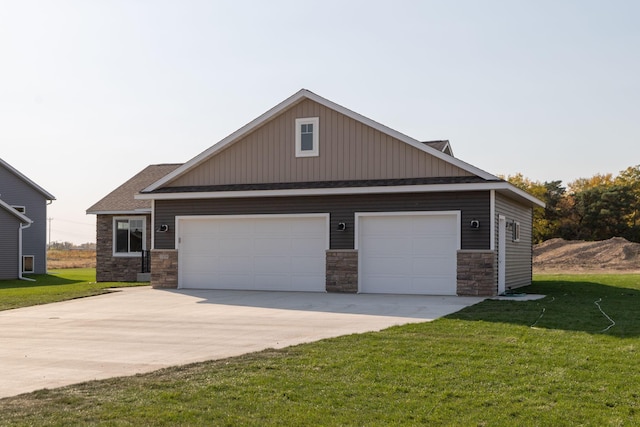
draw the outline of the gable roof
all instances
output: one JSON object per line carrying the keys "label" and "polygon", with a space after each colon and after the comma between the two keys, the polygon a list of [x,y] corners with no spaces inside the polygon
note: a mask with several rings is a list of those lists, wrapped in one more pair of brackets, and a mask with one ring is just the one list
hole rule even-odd
{"label": "gable roof", "polygon": [[9,171],[15,175],[24,182],[43,195],[46,200],[56,200],[55,196],[54,196],[45,190],[23,174],[9,164],[0,157],[0,166],[2,166]]}
{"label": "gable roof", "polygon": [[0,209],[4,209],[5,210],[9,213],[15,216],[20,222],[26,224],[30,224],[34,222],[29,218],[12,207],[12,206],[0,199]]}
{"label": "gable roof", "polygon": [[148,200],[140,200],[133,198],[140,190],[181,166],[181,164],[158,164],[148,166],[89,208],[86,212],[88,214],[125,214],[151,210],[151,202]]}
{"label": "gable roof", "polygon": [[499,178],[439,150],[381,124],[317,95],[309,90],[302,89],[244,126],[163,177],[152,183],[142,191],[142,193],[151,192],[161,187],[189,171],[226,148],[282,112],[305,99],[309,99],[377,130],[410,145],[415,148],[462,169],[485,180],[495,181]]}

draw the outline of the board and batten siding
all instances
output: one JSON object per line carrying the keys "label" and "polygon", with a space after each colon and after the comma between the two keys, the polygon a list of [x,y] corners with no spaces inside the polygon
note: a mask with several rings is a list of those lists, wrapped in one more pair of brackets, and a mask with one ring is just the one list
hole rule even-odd
{"label": "board and batten siding", "polygon": [[[496,192],[495,202],[496,210],[496,219],[495,217],[496,230],[499,230],[498,221],[499,215],[503,215],[506,219],[507,224],[513,221],[520,222],[520,241],[514,243],[512,229],[506,229],[506,247],[505,282],[507,289],[530,285],[532,280],[532,229],[533,213],[532,208],[519,203]],[[498,233],[496,233],[496,238],[495,247],[498,248]]]}
{"label": "board and batten siding", "polygon": [[8,204],[14,206],[25,206],[25,215],[33,221],[30,227],[23,230],[23,255],[34,255],[34,274],[46,274],[46,262],[46,200],[44,196],[30,185],[10,171],[0,166],[0,191],[2,200]]}
{"label": "board and batten siding", "polygon": [[[169,187],[238,184],[327,181],[385,179],[472,176],[469,172],[422,151],[349,117],[306,98],[267,122],[165,186]],[[319,117],[319,156],[295,158],[295,118]]]}
{"label": "board and batten siding", "polygon": [[[175,217],[190,215],[244,215],[267,214],[330,213],[330,249],[354,249],[355,212],[447,211],[461,210],[461,248],[489,250],[490,246],[490,195],[488,191],[472,192],[424,193],[378,194],[328,196],[209,199],[179,200],[159,200],[155,201],[154,230],[162,224],[170,225],[167,233],[155,233],[155,249],[175,249]],[[480,220],[481,228],[471,229],[470,222],[474,219]],[[346,231],[338,231],[338,225],[341,221],[346,224]]]}
{"label": "board and batten siding", "polygon": [[0,207],[0,280],[10,279],[14,279],[18,277],[18,269],[19,265],[18,252],[18,240],[20,221],[13,215],[8,212],[4,209]]}

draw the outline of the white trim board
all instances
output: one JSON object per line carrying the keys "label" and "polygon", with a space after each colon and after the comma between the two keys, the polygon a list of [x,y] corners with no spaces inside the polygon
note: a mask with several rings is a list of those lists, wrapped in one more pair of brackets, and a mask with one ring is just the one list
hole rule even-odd
{"label": "white trim board", "polygon": [[435,184],[391,186],[357,187],[323,188],[311,188],[276,190],[223,191],[215,192],[191,192],[169,193],[143,193],[135,195],[135,199],[150,200],[176,200],[199,199],[238,198],[297,196],[340,195],[363,194],[381,194],[423,192],[479,191],[495,190],[505,192],[531,203],[542,207],[546,206],[543,202],[507,182],[493,182],[469,184]]}

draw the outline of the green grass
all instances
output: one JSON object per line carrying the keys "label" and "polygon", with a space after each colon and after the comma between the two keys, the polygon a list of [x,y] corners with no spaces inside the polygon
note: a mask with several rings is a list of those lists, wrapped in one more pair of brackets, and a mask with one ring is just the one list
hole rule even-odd
{"label": "green grass", "polygon": [[95,282],[95,269],[66,269],[53,271],[45,275],[32,275],[26,276],[35,280],[34,282],[21,280],[6,280],[0,281],[0,311],[4,310],[62,301],[77,298],[98,295],[110,292],[109,288],[115,287],[138,286],[146,283]]}
{"label": "green grass", "polygon": [[[0,425],[153,425],[164,426],[187,425],[458,425],[505,426],[572,425],[617,426],[640,425],[640,275],[539,276],[525,292],[549,295],[540,301],[486,301],[434,322],[401,326],[374,333],[352,335],[276,350],[269,350],[240,357],[167,369],[148,374],[90,382],[54,390],[46,390],[0,400]],[[605,331],[611,324],[594,302],[616,323]]]}

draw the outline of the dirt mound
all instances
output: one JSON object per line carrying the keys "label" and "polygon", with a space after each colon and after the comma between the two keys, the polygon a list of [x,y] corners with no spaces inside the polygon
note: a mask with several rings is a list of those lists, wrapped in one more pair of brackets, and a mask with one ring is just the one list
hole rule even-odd
{"label": "dirt mound", "polygon": [[640,272],[640,243],[634,243],[619,237],[615,237],[608,240],[600,241],[568,241],[558,238],[549,240],[534,246],[533,255],[533,267],[535,272],[604,272],[608,271],[619,272]]}

